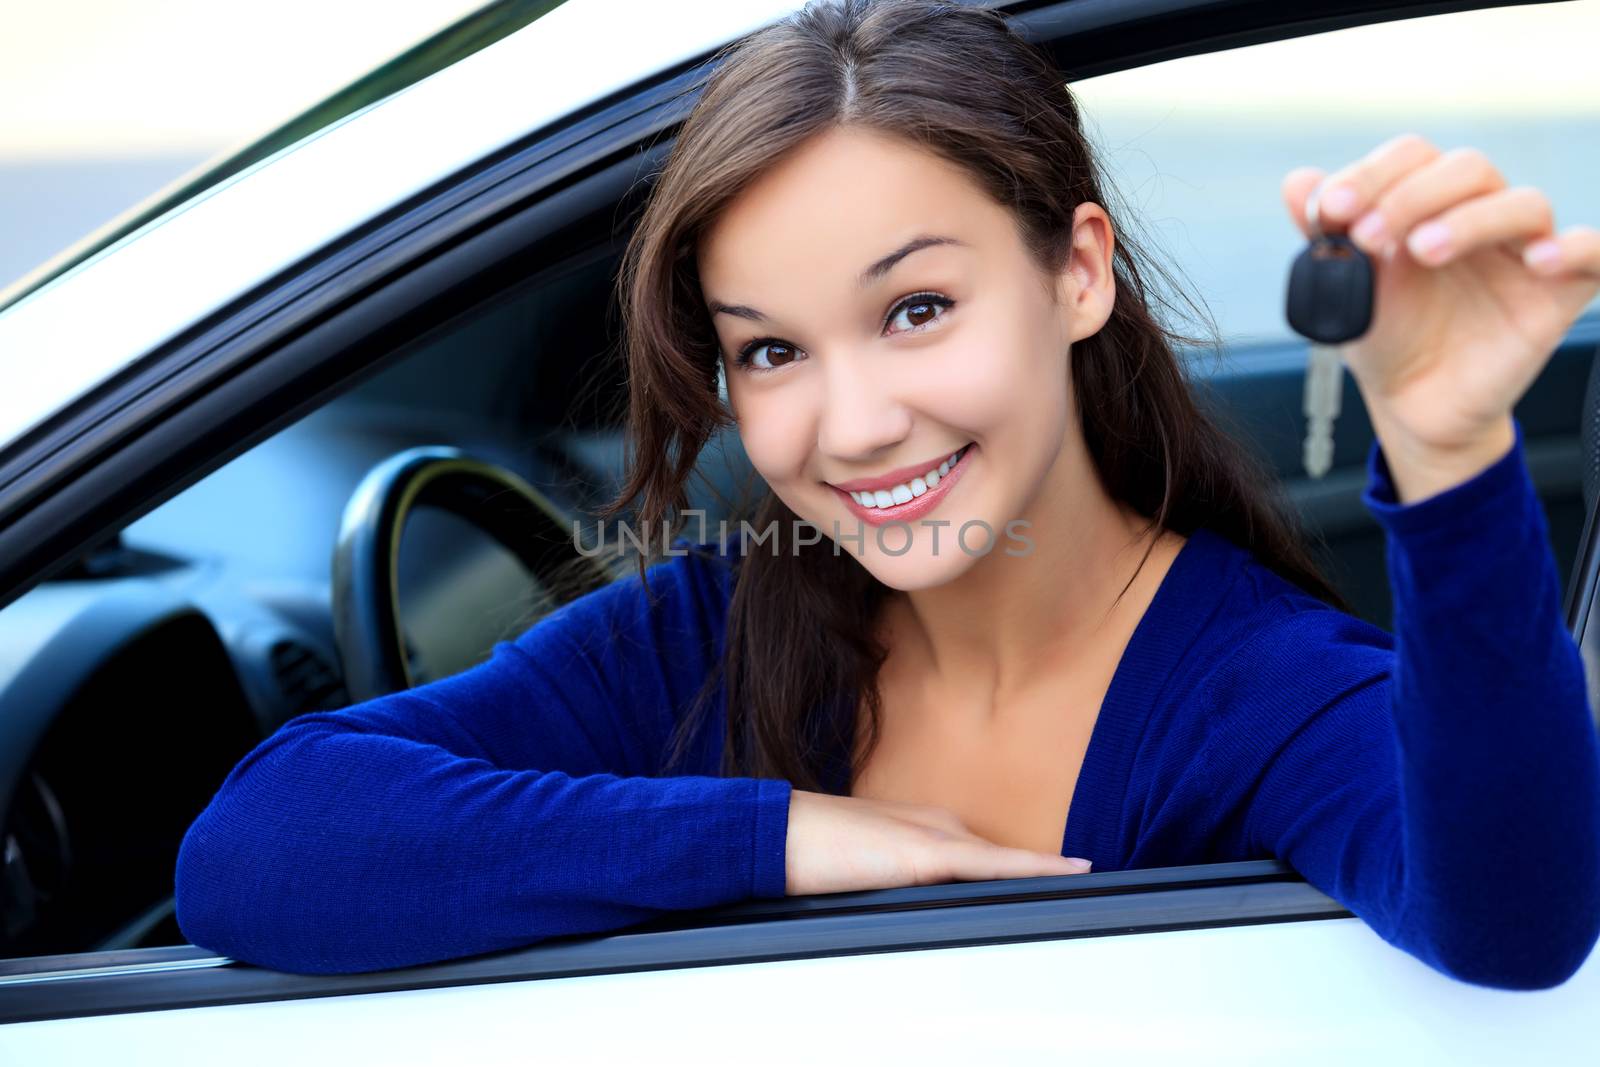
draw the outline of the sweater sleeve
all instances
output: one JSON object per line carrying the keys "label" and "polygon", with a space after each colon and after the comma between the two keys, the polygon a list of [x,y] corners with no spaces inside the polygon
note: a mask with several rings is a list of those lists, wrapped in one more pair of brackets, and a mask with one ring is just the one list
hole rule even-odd
{"label": "sweater sleeve", "polygon": [[722,605],[702,560],[687,556],[652,566],[648,593],[634,574],[562,606],[513,641],[498,643],[486,662],[449,678],[338,710],[301,715],[272,734],[234,768],[181,842],[175,878],[178,923],[192,942],[236,959],[296,973],[341,973],[401,967],[625,926],[667,910],[710,906],[756,896],[783,896],[789,784],[783,780],[689,775],[656,777],[668,730],[710,669]]}
{"label": "sweater sleeve", "polygon": [[[1393,657],[1362,643],[1355,624],[1339,631],[1351,635],[1350,651],[1300,646],[1300,673],[1321,673],[1312,656],[1347,664],[1322,705],[1296,726],[1269,761],[1249,810],[1245,833],[1252,846],[1276,854],[1370,925],[1381,937],[1458,980],[1504,989],[1541,989],[1561,984],[1578,970],[1600,936],[1600,752],[1579,651],[1564,625],[1560,586],[1544,515],[1527,470],[1520,422],[1509,453],[1464,483],[1406,505],[1398,503],[1380,446],[1371,446],[1364,503],[1385,531],[1394,613]],[[1285,621],[1308,635],[1317,612],[1302,612]]]}

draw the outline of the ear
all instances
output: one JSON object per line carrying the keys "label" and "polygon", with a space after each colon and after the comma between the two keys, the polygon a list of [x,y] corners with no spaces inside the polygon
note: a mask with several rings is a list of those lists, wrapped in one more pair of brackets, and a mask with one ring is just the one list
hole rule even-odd
{"label": "ear", "polygon": [[1109,217],[1100,205],[1086,201],[1078,206],[1074,212],[1071,254],[1059,277],[1058,302],[1068,318],[1068,338],[1072,343],[1092,335],[1102,328],[1110,316],[1115,300],[1115,277],[1113,269],[1114,235]]}

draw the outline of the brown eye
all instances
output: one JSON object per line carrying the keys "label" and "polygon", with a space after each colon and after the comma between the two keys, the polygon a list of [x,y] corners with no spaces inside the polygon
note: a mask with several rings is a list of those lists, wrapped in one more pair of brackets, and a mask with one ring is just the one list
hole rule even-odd
{"label": "brown eye", "polygon": [[896,320],[903,318],[908,322],[905,328],[893,332],[912,332],[922,329],[939,318],[942,311],[952,306],[954,302],[948,299],[930,294],[919,294],[898,305],[890,319],[891,326]]}
{"label": "brown eye", "polygon": [[[793,361],[796,357],[794,348],[782,342],[766,340],[752,342],[741,350],[737,361],[738,365],[757,370],[772,370]],[[764,361],[757,355],[763,351],[769,353]]]}

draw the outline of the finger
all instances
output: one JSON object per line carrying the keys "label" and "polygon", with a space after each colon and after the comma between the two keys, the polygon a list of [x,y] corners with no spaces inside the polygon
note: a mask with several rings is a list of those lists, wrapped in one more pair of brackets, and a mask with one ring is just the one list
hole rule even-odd
{"label": "finger", "polygon": [[1311,193],[1324,178],[1324,171],[1314,167],[1304,166],[1295,169],[1285,176],[1280,189],[1280,193],[1294,223],[1304,238],[1310,239],[1312,235],[1307,220],[1307,206]]}
{"label": "finger", "polygon": [[1407,248],[1414,259],[1431,266],[1442,265],[1480,248],[1504,244],[1519,258],[1527,244],[1554,232],[1553,212],[1547,197],[1536,187],[1523,186],[1491,192],[1469,199],[1413,227],[1406,237]]}
{"label": "finger", "polygon": [[[1410,231],[1421,223],[1469,199],[1504,189],[1506,184],[1502,175],[1481,151],[1470,147],[1451,151],[1409,173],[1382,193],[1372,208],[1356,220],[1349,231],[1352,242],[1367,252],[1378,252],[1404,239],[1411,250]],[[1438,231],[1429,231],[1418,243],[1419,250],[1426,251],[1427,239]]]}
{"label": "finger", "polygon": [[1413,132],[1391,138],[1351,164],[1330,174],[1321,195],[1319,213],[1322,223],[1346,223],[1371,209],[1386,191],[1409,174],[1439,158],[1441,152],[1431,143]]}
{"label": "finger", "polygon": [[996,845],[986,842],[960,842],[947,848],[948,878],[956,880],[982,880],[1050,876],[1083,873],[1087,869],[1073,858],[1034,852],[1030,850]]}
{"label": "finger", "polygon": [[[1528,266],[1539,273],[1552,275],[1572,272],[1600,280],[1600,230],[1590,226],[1572,226],[1558,236],[1534,242],[1523,250],[1523,260]],[[1547,258],[1546,249],[1554,249],[1554,258]]]}

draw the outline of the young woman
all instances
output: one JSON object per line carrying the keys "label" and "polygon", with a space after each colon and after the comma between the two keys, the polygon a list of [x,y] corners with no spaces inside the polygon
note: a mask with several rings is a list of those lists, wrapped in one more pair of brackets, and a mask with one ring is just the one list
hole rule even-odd
{"label": "young woman", "polygon": [[1557,235],[1540,191],[1511,188],[1483,155],[1400,135],[1332,174],[1296,169],[1282,184],[1288,215],[1304,234],[1314,191],[1324,227],[1346,228],[1378,265],[1377,318],[1345,355],[1376,430],[1364,503],[1387,533],[1395,635],[1356,619],[1316,571],[1266,470],[1197,408],[1143,281],[1143,265],[1104,205],[1096,165],[1059,72],[992,12],[953,3],[817,3],[729,51],[679,134],[622,264],[634,466],[613,512],[636,500],[641,529],[685,517],[684,481],[711,434],[732,422],[769,492],[745,538],[678,537],[664,561],[560,608],[464,674],[286,725],[239,764],[185,838],[177,870],[178,921],[191,940],[230,956],[296,972],[391,968],[622,926],[665,911],[757,897],[1280,856],[1402,949],[1465,981],[1520,989],[1556,985],[1578,969],[1600,929],[1600,764],[1579,655],[1562,622],[1557,572],[1511,410],[1600,283],[1600,234],[1580,226]]}

